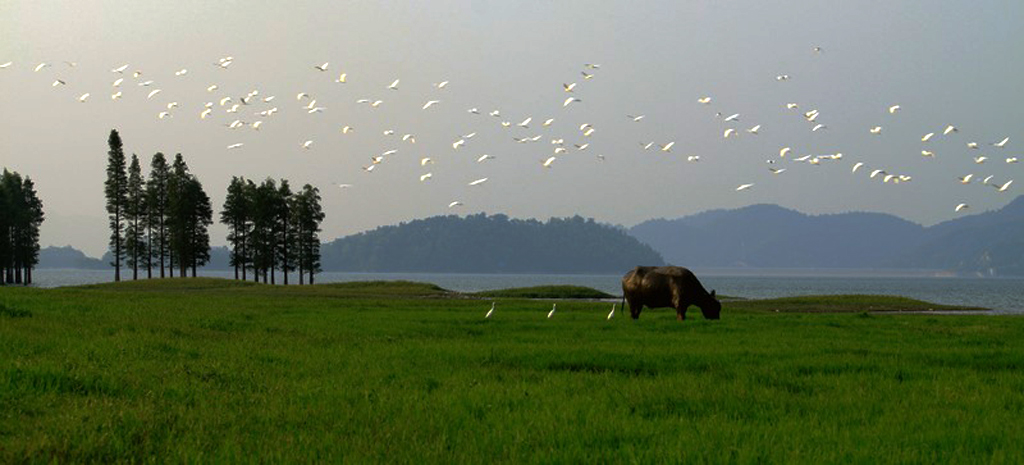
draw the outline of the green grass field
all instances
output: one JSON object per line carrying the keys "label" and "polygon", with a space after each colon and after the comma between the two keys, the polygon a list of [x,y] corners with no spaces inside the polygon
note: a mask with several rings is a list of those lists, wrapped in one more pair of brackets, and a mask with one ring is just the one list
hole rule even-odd
{"label": "green grass field", "polygon": [[869,313],[864,310],[920,310],[940,307],[907,299],[861,296],[726,301],[720,321],[705,321],[695,307],[681,323],[670,309],[645,310],[640,320],[605,319],[610,302],[560,299],[554,319],[545,318],[553,299],[498,299],[494,319],[482,319],[493,301],[456,295],[432,285],[415,283],[353,283],[284,288],[208,279],[181,279],[46,290],[0,288],[0,463],[83,462],[153,462],[622,463],[839,463],[1024,463],[1024,318],[983,315],[948,316]]}

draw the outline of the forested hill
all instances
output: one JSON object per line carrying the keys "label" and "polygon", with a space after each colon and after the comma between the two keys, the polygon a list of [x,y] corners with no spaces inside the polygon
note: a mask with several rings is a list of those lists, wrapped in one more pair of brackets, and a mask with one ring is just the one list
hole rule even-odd
{"label": "forested hill", "polygon": [[650,245],[673,264],[698,267],[807,268],[901,268],[940,269],[965,274],[1004,275],[1024,276],[1024,195],[999,210],[964,216],[928,228],[890,215],[874,213],[851,213],[820,215],[808,215],[774,205],[755,205],[733,210],[715,210],[673,220],[651,220],[631,228],[632,235]]}
{"label": "forested hill", "polygon": [[660,255],[651,248],[619,229],[577,216],[563,219],[553,218],[547,221],[511,219],[504,215],[477,214],[465,217],[440,216],[384,227],[335,240],[322,246],[323,269],[328,271],[508,273],[512,272],[577,273],[623,272],[638,265],[656,265],[664,263]]}

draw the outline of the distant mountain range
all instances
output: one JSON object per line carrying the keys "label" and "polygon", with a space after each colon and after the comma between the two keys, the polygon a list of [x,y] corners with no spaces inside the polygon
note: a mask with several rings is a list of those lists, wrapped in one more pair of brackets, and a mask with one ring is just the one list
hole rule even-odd
{"label": "distant mountain range", "polygon": [[[963,274],[1024,276],[1024,195],[997,211],[967,216],[928,227],[881,213],[853,213],[809,215],[775,205],[755,205],[733,210],[713,210],[673,220],[650,220],[626,230],[579,217],[542,221],[513,219],[503,215],[438,216],[379,228],[322,244],[322,266],[325,271],[523,273],[585,273],[622,272],[640,264],[655,265],[667,263],[700,268],[790,268],[931,269]],[[47,247],[40,252],[40,268],[109,269],[110,256],[94,259],[71,247]],[[213,247],[208,269],[229,270],[227,247]]]}
{"label": "distant mountain range", "polygon": [[673,220],[660,219],[644,222],[630,229],[632,235],[656,249],[669,263],[695,267],[938,269],[965,274],[1006,275],[1024,275],[1024,197],[1019,197],[1001,210],[954,219],[928,228],[891,215],[875,213],[855,213],[808,215],[774,205],[755,205],[733,210],[713,210]]}
{"label": "distant mountain range", "polygon": [[550,219],[546,221],[512,219],[502,214],[490,216],[479,214],[465,217],[440,216],[384,227],[339,239],[322,246],[323,270],[381,272],[544,273],[582,273],[623,272],[639,264],[663,264],[661,256],[650,247],[627,234],[624,230],[579,217]]}

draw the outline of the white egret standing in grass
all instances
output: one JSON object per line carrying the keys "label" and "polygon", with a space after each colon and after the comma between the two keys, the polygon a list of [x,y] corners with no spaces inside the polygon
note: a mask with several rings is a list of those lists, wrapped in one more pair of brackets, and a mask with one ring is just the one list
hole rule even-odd
{"label": "white egret standing in grass", "polygon": [[489,311],[486,313],[485,318],[486,319],[492,318],[491,317],[495,311],[495,302],[492,302],[492,305]]}
{"label": "white egret standing in grass", "polygon": [[613,318],[615,314],[616,305],[614,302],[611,310],[607,316],[606,319],[609,320]]}
{"label": "white egret standing in grass", "polygon": [[552,318],[555,312],[557,307],[557,303],[555,303],[552,308],[550,312],[547,314],[547,318]]}

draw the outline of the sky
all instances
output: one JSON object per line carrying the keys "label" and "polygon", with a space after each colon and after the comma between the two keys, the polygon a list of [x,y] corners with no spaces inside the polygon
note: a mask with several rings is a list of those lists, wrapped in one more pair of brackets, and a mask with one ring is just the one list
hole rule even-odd
{"label": "sky", "polygon": [[[628,227],[652,218],[674,218],[712,209],[771,203],[813,214],[865,211],[890,213],[926,225],[1002,207],[1020,194],[1024,178],[1001,193],[978,179],[1001,185],[1021,175],[1024,165],[1006,163],[1005,158],[1024,156],[1024,87],[1019,84],[1024,71],[1024,3],[1012,1],[641,1],[296,1],[0,1],[0,65],[12,63],[0,71],[0,165],[33,178],[46,209],[41,245],[72,245],[95,257],[107,250],[108,232],[103,193],[109,131],[119,130],[127,154],[137,153],[146,168],[154,153],[181,154],[220,210],[230,177],[287,179],[294,188],[308,183],[320,188],[326,215],[321,236],[324,241],[374,228],[438,215],[487,213],[541,219],[578,215]],[[911,180],[897,184],[868,176],[876,168]],[[233,114],[226,111],[253,90],[259,94]],[[213,244],[223,244],[226,229],[218,224],[211,231]],[[372,157],[395,149],[368,173]],[[378,107],[355,103],[358,99],[383,100]],[[206,102],[214,103],[210,116],[199,119]],[[323,111],[308,114],[311,97]],[[819,164],[793,161],[807,154]],[[234,57],[228,67],[216,65],[223,57]],[[802,114],[818,109],[814,123]],[[974,174],[966,186],[956,178]],[[722,138],[729,127],[739,135]],[[257,115],[276,106],[273,116]],[[235,119],[248,124],[231,130]],[[959,131],[942,135],[949,124]],[[441,101],[423,111],[427,100]],[[111,70],[128,64],[123,75]]]}

